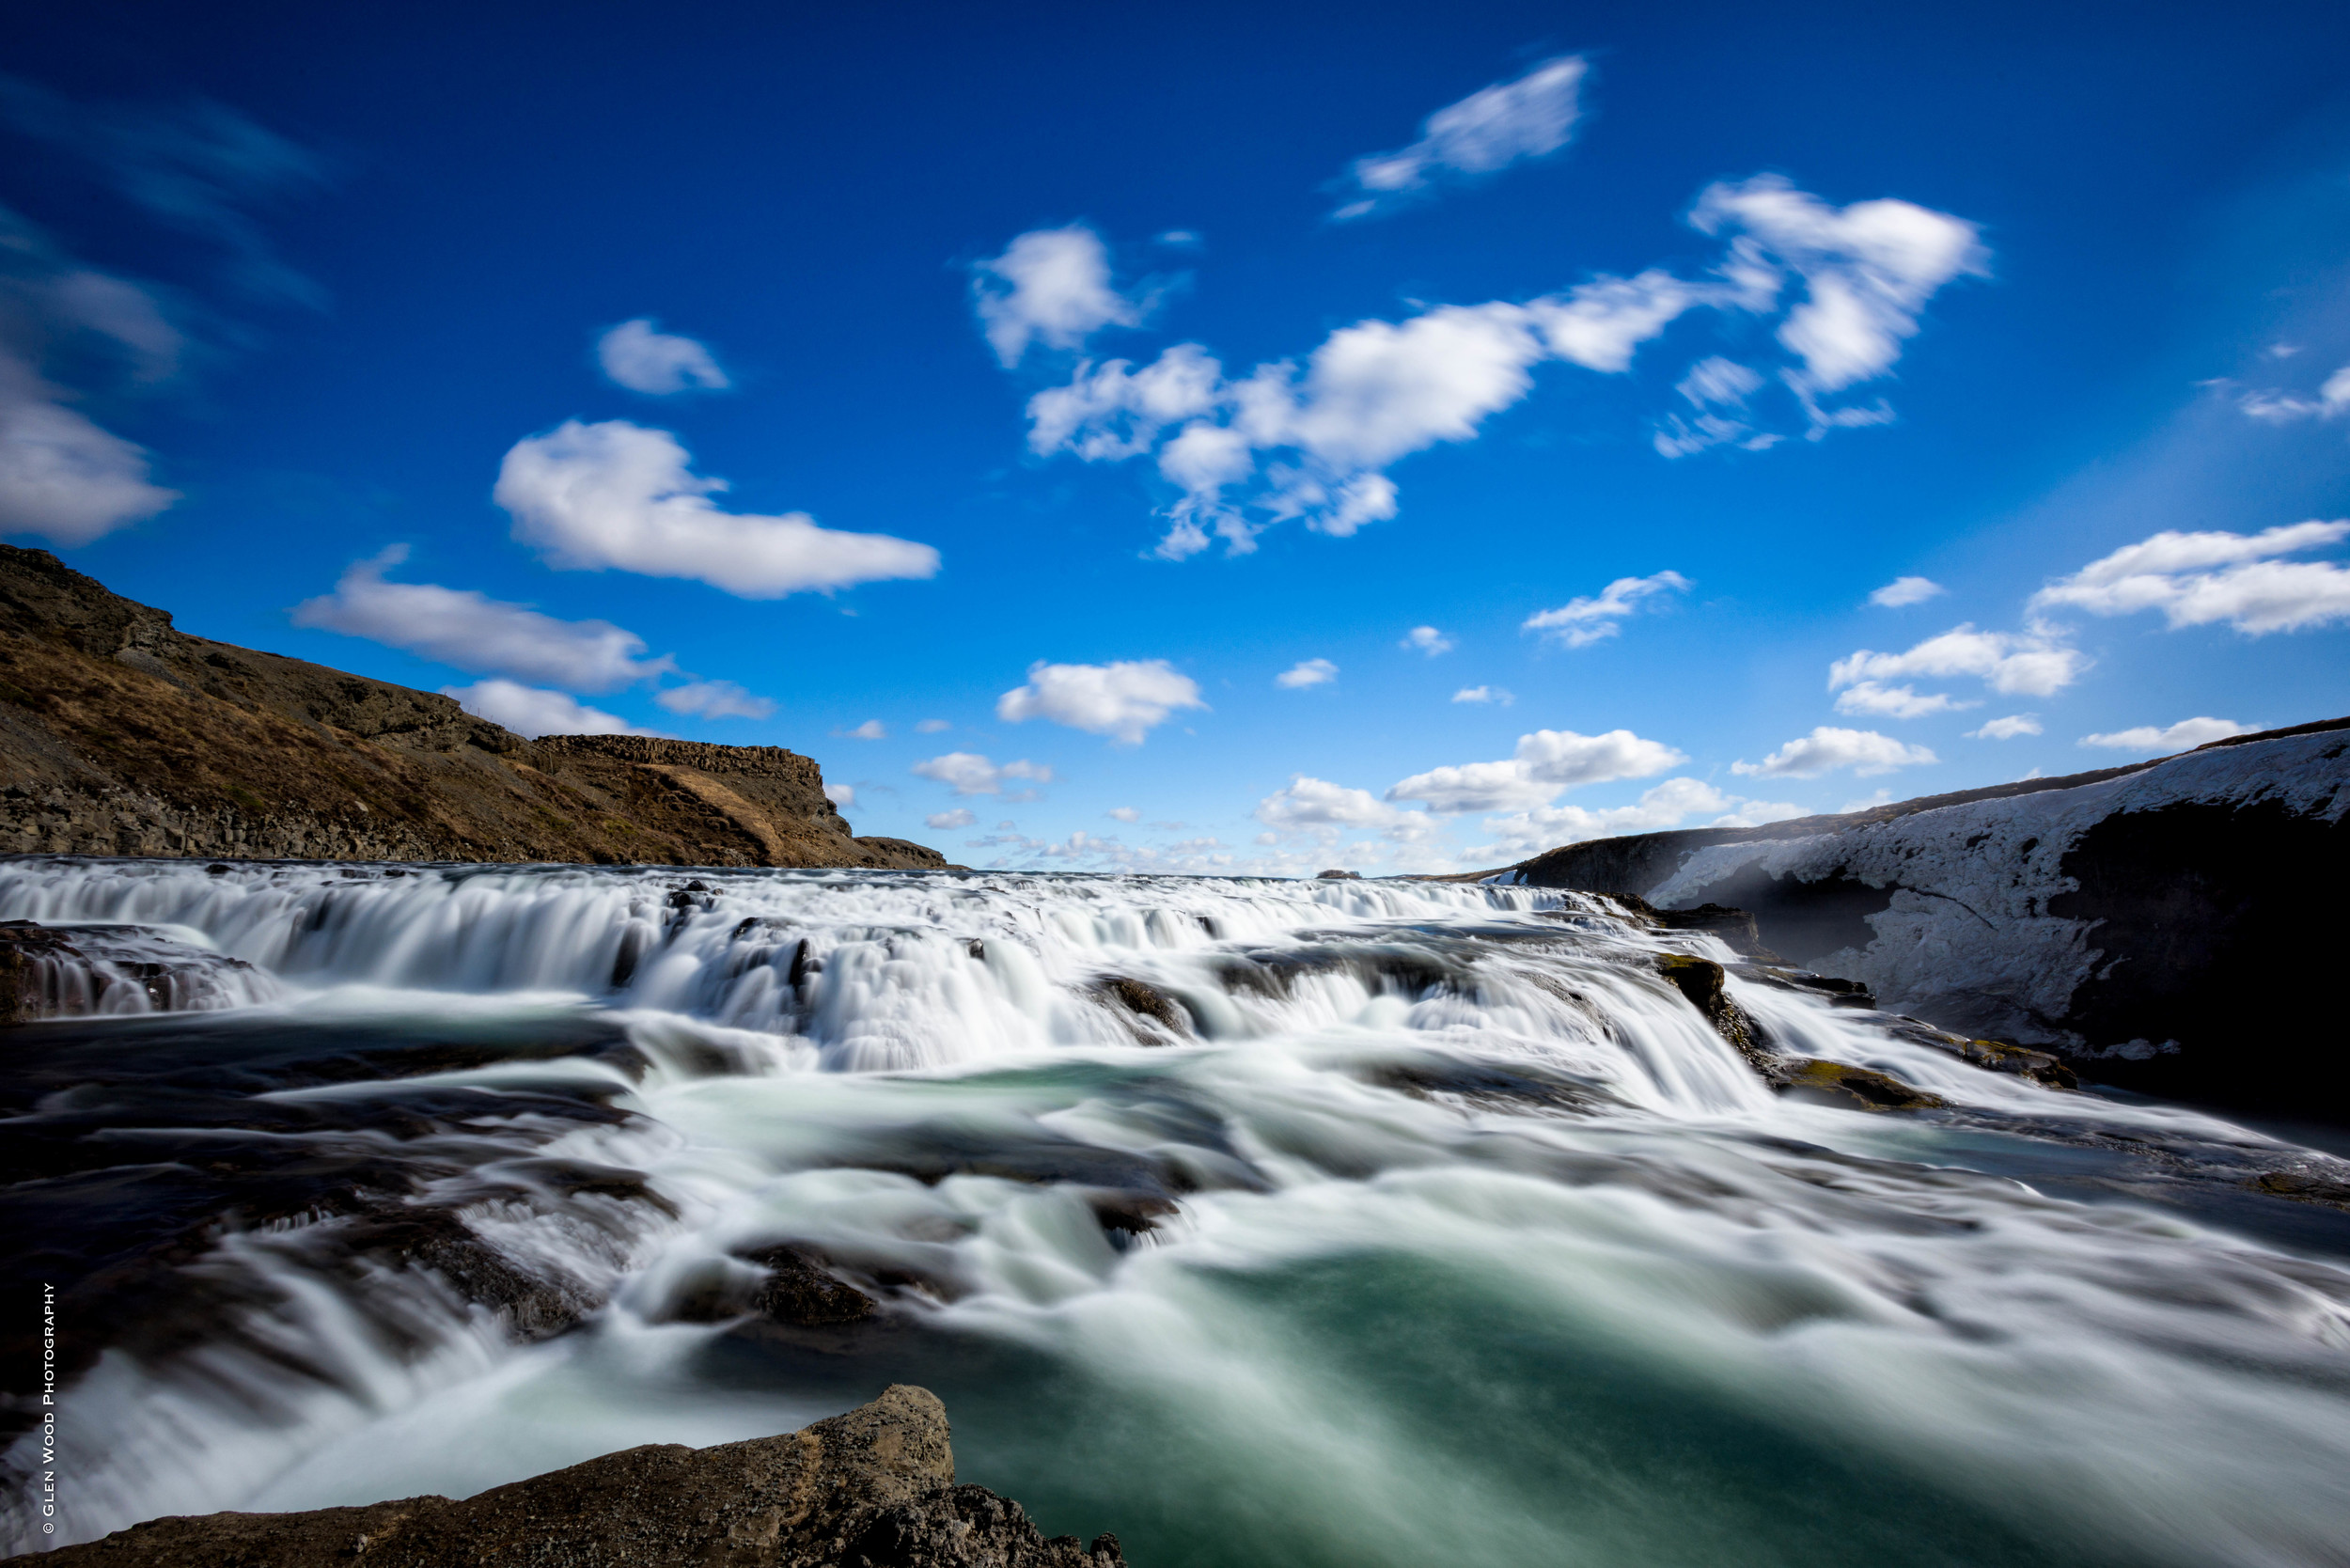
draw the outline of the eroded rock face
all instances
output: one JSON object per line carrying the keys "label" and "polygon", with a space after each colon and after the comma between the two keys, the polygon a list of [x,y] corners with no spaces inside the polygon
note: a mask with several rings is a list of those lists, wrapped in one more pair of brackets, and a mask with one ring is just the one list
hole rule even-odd
{"label": "eroded rock face", "polygon": [[657,1444],[615,1453],[460,1500],[430,1497],[297,1513],[227,1513],[153,1520],[95,1542],[8,1560],[30,1568],[336,1568],[357,1560],[376,1568],[699,1568],[714,1562],[749,1568],[1123,1568],[1116,1536],[1044,1538],[1017,1504],[974,1485],[956,1485],[946,1410],[929,1390],[898,1384],[871,1403],[789,1435],[698,1449]]}
{"label": "eroded rock face", "polygon": [[180,633],[166,612],[124,599],[45,552],[0,545],[0,852],[73,855],[932,869],[947,864],[936,852],[895,839],[856,839],[826,795],[816,762],[776,746],[732,747],[627,735],[525,739],[466,713],[451,698]]}

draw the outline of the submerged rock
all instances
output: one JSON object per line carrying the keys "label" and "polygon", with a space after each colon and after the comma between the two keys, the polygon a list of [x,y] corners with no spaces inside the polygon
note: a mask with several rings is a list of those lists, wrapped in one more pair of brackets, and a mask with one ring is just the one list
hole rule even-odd
{"label": "submerged rock", "polygon": [[1873,1111],[1924,1109],[1943,1107],[1948,1102],[1877,1071],[1815,1058],[1778,1062],[1775,1076],[1784,1090],[1857,1104],[1861,1108]]}
{"label": "submerged rock", "polygon": [[293,1513],[224,1513],[152,1520],[92,1543],[7,1560],[14,1565],[70,1568],[337,1568],[355,1559],[385,1568],[701,1568],[712,1563],[783,1568],[1123,1568],[1116,1536],[1044,1538],[1018,1504],[975,1485],[956,1485],[946,1410],[929,1390],[897,1384],[870,1403],[791,1434],[696,1450],[680,1445],[640,1446],[459,1500],[430,1497]]}

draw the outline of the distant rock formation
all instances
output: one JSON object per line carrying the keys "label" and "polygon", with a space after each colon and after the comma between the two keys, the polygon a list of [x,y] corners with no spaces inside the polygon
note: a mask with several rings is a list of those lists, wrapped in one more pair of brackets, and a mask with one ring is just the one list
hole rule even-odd
{"label": "distant rock formation", "polygon": [[2318,976],[2331,951],[2350,855],[2350,718],[2226,740],[2170,759],[1756,827],[1650,834],[1564,846],[1497,874],[1514,883],[1637,896],[1668,912],[1715,903],[1752,912],[1759,940],[1794,964],[1863,982],[1884,1007],[1964,1034],[2050,1047],[2095,1080],[2246,1108],[2350,1122],[2340,1061],[2339,1006]]}
{"label": "distant rock formation", "polygon": [[373,1568],[697,1568],[714,1563],[770,1568],[1124,1568],[1118,1538],[1104,1533],[1085,1547],[1073,1537],[1044,1538],[1017,1504],[977,1485],[956,1485],[946,1410],[929,1390],[897,1384],[871,1403],[788,1435],[698,1449],[668,1444],[634,1448],[459,1500],[430,1497],[293,1513],[227,1513],[156,1519],[93,1542],[7,1560],[26,1568],[328,1568],[359,1560]]}
{"label": "distant rock formation", "polygon": [[780,747],[718,745],[637,736],[522,737],[465,713],[454,699],[180,633],[166,612],[123,599],[44,552],[0,545],[0,853],[172,856],[930,869],[947,864],[937,852],[897,839],[854,837],[827,796],[816,762]]}

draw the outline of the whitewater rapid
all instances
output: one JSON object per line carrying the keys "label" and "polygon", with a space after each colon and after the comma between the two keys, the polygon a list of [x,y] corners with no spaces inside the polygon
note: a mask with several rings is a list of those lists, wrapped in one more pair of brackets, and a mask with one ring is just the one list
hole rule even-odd
{"label": "whitewater rapid", "polygon": [[[708,1443],[787,1430],[911,1380],[946,1398],[964,1476],[1021,1498],[1053,1530],[1119,1532],[1136,1563],[2342,1563],[2350,1530],[2350,1236],[2335,1211],[2255,1191],[2261,1179],[2343,1180],[2342,1161],[2194,1111],[2058,1090],[1973,1066],[1869,1011],[1772,982],[1707,935],[1651,930],[1579,894],[1427,883],[578,868],[401,867],[24,859],[0,864],[0,913],[176,969],[20,1030],[9,1202],[21,1234],[95,1228],[27,1263],[107,1279],[172,1224],[201,1239],[90,1310],[111,1337],[68,1388],[61,1529],[39,1533],[30,1434],[16,1440],[0,1552],[84,1540],[157,1513],[302,1508],[483,1488],[640,1442]],[[1778,1093],[1656,969],[1667,951],[1716,959],[1773,1050],[1878,1070],[1945,1103],[1897,1116]],[[749,1257],[789,1244],[887,1304],[864,1326],[790,1333],[693,1304],[739,1299],[764,1276]]]}

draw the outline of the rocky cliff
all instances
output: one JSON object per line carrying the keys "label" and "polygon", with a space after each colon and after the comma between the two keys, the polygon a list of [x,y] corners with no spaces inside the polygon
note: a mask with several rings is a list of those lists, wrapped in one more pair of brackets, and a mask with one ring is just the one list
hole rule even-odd
{"label": "rocky cliff", "polygon": [[697,1568],[719,1563],[750,1568],[1124,1568],[1116,1536],[1044,1538],[1018,1505],[976,1485],[956,1485],[946,1411],[930,1391],[900,1384],[871,1403],[789,1435],[698,1449],[664,1444],[632,1449],[458,1500],[434,1496],[296,1513],[226,1513],[156,1519],[90,1543],[8,1560],[13,1565],[102,1563],[110,1568],[326,1568],[358,1560],[391,1568]]}
{"label": "rocky cliff", "polygon": [[716,745],[634,736],[521,737],[463,712],[454,699],[180,633],[167,613],[120,597],[44,552],[0,545],[0,852],[257,858],[324,858],[926,869],[947,863],[936,852],[900,839],[854,837],[825,794],[817,763],[781,747]]}
{"label": "rocky cliff", "polygon": [[1753,828],[1653,834],[1565,846],[1496,874],[1512,882],[1637,896],[1668,910],[1716,903],[1752,911],[1761,941],[1795,964],[1865,983],[1886,1007],[1963,1033],[2053,1047],[2098,1080],[2244,1107],[2337,1121],[2350,1120],[2350,1082],[2341,1068],[2339,1007],[2316,977],[2330,962],[2350,845],[2350,718],[2233,739],[2156,761]]}

